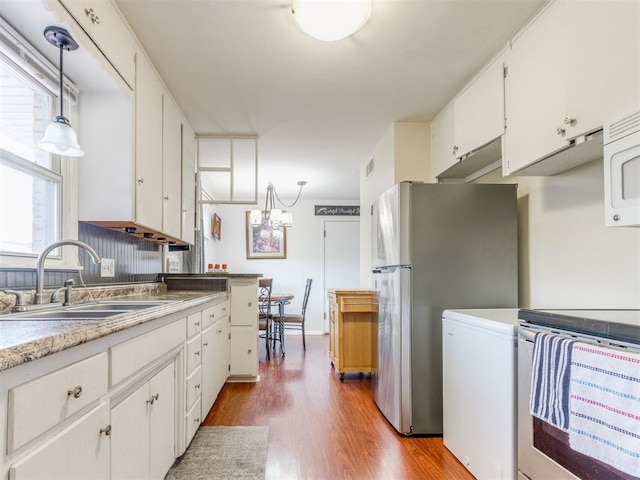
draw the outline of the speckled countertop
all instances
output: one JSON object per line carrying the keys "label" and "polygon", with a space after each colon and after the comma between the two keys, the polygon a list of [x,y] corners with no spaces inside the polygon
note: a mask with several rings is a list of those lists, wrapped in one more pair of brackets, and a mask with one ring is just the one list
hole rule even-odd
{"label": "speckled countertop", "polygon": [[[168,302],[156,307],[124,313],[100,320],[28,321],[18,321],[4,320],[0,314],[0,371],[79,345],[194,306],[200,305],[227,295],[227,292],[183,291],[175,290],[167,291],[163,284],[148,284],[139,288],[128,286],[124,288],[100,288],[92,292],[88,301],[105,300],[159,301]],[[87,302],[75,302],[79,304]]]}

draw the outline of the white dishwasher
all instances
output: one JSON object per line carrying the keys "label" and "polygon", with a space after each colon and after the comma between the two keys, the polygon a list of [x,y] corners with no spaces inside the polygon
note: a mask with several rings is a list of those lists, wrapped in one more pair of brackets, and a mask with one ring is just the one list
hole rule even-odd
{"label": "white dishwasher", "polygon": [[444,310],[443,315],[443,443],[478,480],[513,479],[517,478],[517,325],[518,309],[479,309],[475,310]]}

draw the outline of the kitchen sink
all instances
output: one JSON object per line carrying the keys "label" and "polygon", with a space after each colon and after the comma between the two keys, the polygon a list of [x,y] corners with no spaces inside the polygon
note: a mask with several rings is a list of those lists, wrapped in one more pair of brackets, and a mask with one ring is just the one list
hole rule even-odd
{"label": "kitchen sink", "polygon": [[33,312],[29,312],[18,315],[8,315],[1,318],[4,320],[12,321],[53,320],[99,320],[128,312],[126,310],[114,311],[85,311],[63,310],[52,310],[54,311]]}
{"label": "kitchen sink", "polygon": [[113,302],[95,303],[68,307],[66,311],[129,311],[138,310],[160,306],[169,302],[140,301],[136,302],[119,302],[115,301]]}
{"label": "kitchen sink", "polygon": [[72,320],[75,321],[97,321],[102,320],[126,313],[137,311],[160,306],[172,302],[162,301],[113,301],[111,302],[101,302],[74,306],[54,308],[0,316],[0,320],[9,321],[35,321],[39,320],[56,321]]}

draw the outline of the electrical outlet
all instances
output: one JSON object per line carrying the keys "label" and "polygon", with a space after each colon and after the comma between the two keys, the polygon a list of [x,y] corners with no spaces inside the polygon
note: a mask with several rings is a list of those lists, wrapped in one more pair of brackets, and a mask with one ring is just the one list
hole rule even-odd
{"label": "electrical outlet", "polygon": [[106,258],[102,258],[101,263],[101,277],[115,277],[115,259]]}

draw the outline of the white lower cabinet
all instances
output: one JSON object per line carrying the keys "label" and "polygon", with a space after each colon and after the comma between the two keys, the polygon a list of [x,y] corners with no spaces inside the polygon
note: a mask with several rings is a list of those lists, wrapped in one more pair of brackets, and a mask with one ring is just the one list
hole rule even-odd
{"label": "white lower cabinet", "polygon": [[202,406],[202,418],[204,419],[212,407],[229,374],[229,330],[228,317],[223,317],[202,332],[202,392],[201,396]]}
{"label": "white lower cabinet", "polygon": [[258,336],[257,305],[258,297],[257,278],[251,279],[232,279],[230,285],[231,300],[230,327],[230,363],[229,376],[234,377],[247,377],[256,378],[258,373],[257,340]]}
{"label": "white lower cabinet", "polygon": [[230,350],[230,368],[229,373],[231,377],[235,376],[244,377],[253,377],[257,376],[257,342],[258,336],[255,327],[231,327]]}
{"label": "white lower cabinet", "polygon": [[[176,458],[184,452],[211,407],[229,373],[229,300],[225,298],[185,312],[185,316],[161,317],[148,324],[142,325],[0,372],[0,479],[163,479]],[[241,341],[246,345],[257,340],[246,325],[246,337]],[[242,371],[251,371],[252,366],[239,364]]]}
{"label": "white lower cabinet", "polygon": [[31,479],[65,480],[70,479],[109,479],[109,451],[110,443],[107,435],[109,422],[109,411],[106,403],[100,403],[57,435],[11,466],[9,478],[18,480]]}
{"label": "white lower cabinet", "polygon": [[171,362],[147,382],[143,384],[111,410],[111,479],[129,479],[136,478],[163,479],[175,458],[174,448],[175,432],[175,364]]}

